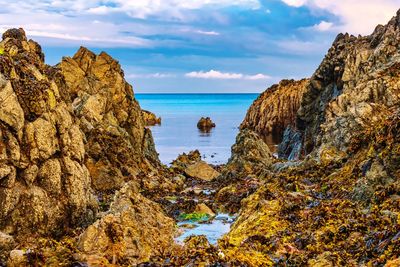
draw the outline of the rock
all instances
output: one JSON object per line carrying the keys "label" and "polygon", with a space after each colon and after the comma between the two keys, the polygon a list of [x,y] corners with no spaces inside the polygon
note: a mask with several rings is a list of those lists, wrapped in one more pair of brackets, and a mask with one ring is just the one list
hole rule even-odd
{"label": "rock", "polygon": [[20,250],[12,250],[10,253],[9,259],[7,263],[7,266],[14,267],[24,266],[28,266],[28,262],[24,251]]}
{"label": "rock", "polygon": [[290,160],[299,160],[302,154],[302,136],[300,132],[291,126],[287,126],[287,127],[283,134],[282,140],[278,147],[278,157]]}
{"label": "rock", "polygon": [[145,125],[148,126],[160,125],[161,123],[161,117],[157,117],[154,113],[151,112],[146,110],[142,110],[142,115]]}
{"label": "rock", "polygon": [[17,132],[21,130],[24,125],[24,113],[19,103],[16,95],[11,85],[11,81],[6,81],[3,75],[0,72],[0,101],[1,105],[0,112],[0,120],[13,128]]}
{"label": "rock", "polygon": [[15,241],[13,237],[9,235],[2,232],[0,232],[0,250],[3,251],[7,251],[11,249],[15,245]]}
{"label": "rock", "polygon": [[31,148],[30,153],[30,158],[32,161],[41,160],[45,160],[49,158],[56,153],[59,148],[59,144],[56,135],[56,129],[52,123],[48,121],[43,118],[39,118],[33,122],[26,125],[26,132],[25,134],[27,142]]}
{"label": "rock", "polygon": [[196,127],[202,131],[209,132],[212,128],[216,127],[216,124],[208,117],[202,117],[198,122]]}
{"label": "rock", "polygon": [[[227,165],[217,182],[224,187],[217,193],[217,201],[224,200],[222,204],[229,203],[228,209],[239,202],[231,200],[235,197],[241,201],[236,210],[239,214],[229,233],[218,242],[227,262],[240,266],[292,265],[296,266],[383,265],[398,266],[398,251],[391,250],[400,240],[398,225],[399,204],[400,116],[400,9],[387,25],[377,27],[371,36],[357,37],[347,34],[339,34],[322,62],[305,87],[298,105],[293,110],[292,121],[277,130],[284,135],[279,150],[284,158],[297,159],[294,163],[284,160],[271,160],[272,166],[261,167],[260,158],[254,161],[256,168],[251,168],[246,172],[242,172],[238,164]],[[258,137],[255,133],[244,134],[243,130],[257,130],[280,121],[279,116],[265,117],[274,113],[262,109],[261,96],[248,115],[235,146],[242,147],[246,136]],[[277,101],[285,105],[278,94]],[[238,155],[247,156],[252,153],[246,152]],[[246,162],[240,158],[237,163]],[[367,254],[370,250],[378,253]],[[247,186],[254,181],[255,186]],[[285,92],[292,95],[296,92]],[[252,146],[256,152],[257,146]]]}
{"label": "rock", "polygon": [[268,145],[264,142],[258,134],[248,129],[241,130],[236,138],[236,142],[232,147],[232,153],[231,157],[228,161],[227,168],[225,169],[234,169],[237,171],[246,171],[250,172],[256,168],[264,168],[269,166],[272,164],[273,156],[270,150]]}
{"label": "rock", "polygon": [[58,159],[50,159],[45,162],[44,162],[40,168],[38,175],[39,182],[40,186],[46,190],[49,194],[54,194],[56,195],[61,193],[62,187],[62,170],[60,162]]}
{"label": "rock", "polygon": [[208,181],[212,180],[220,175],[221,174],[214,169],[210,166],[210,165],[203,161],[198,162],[188,166],[185,170],[185,174],[193,178]]}
{"label": "rock", "polygon": [[206,214],[210,216],[210,217],[214,217],[216,215],[206,204],[202,203],[200,204],[198,204],[195,208],[194,212],[197,213]]}
{"label": "rock", "polygon": [[257,133],[270,147],[271,151],[275,151],[275,145],[279,144],[282,141],[285,130],[289,127],[296,128],[297,112],[299,108],[305,91],[309,83],[309,79],[303,79],[298,81],[292,80],[284,80],[277,84],[270,87],[255,100],[249,109],[244,120],[241,125],[241,129],[250,129]]}
{"label": "rock", "polygon": [[174,248],[174,221],[164,215],[160,206],[142,196],[138,191],[137,186],[133,183],[128,183],[116,194],[115,199],[110,208],[109,214],[88,227],[86,231],[80,237],[78,246],[86,258],[93,255],[105,259],[107,263],[136,265],[142,262],[148,261],[152,257],[160,256]]}
{"label": "rock", "polygon": [[3,104],[0,108],[0,204],[0,231],[15,235],[17,240],[23,240],[24,236],[33,234],[37,236],[60,237],[67,231],[72,231],[77,227],[85,227],[95,220],[98,207],[97,196],[110,202],[115,191],[123,187],[126,182],[134,180],[139,182],[152,172],[157,179],[158,190],[173,191],[172,175],[167,172],[159,161],[150,130],[145,128],[140,107],[134,96],[132,88],[124,79],[124,74],[119,63],[104,52],[97,55],[84,48],[80,48],[72,58],[65,57],[59,65],[53,67],[45,64],[41,47],[35,42],[27,39],[22,28],[5,31],[0,46],[4,51],[0,57],[0,100]]}

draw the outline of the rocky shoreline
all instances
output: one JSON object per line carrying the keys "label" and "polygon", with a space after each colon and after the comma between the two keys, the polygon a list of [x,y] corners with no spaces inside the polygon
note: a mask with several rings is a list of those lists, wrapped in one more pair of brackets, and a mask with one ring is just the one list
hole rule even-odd
{"label": "rocky shoreline", "polygon": [[[27,38],[22,28],[5,31],[0,48],[0,154],[0,266],[400,266],[400,10],[386,26],[378,25],[372,35],[363,37],[340,34],[311,78],[298,81],[284,81],[266,90],[251,106],[243,122],[227,165],[213,166],[203,162],[198,151],[180,155],[168,168],[160,163],[144,111],[139,106],[118,62],[103,52],[97,55],[82,47],[72,58],[66,57],[56,66],[46,66],[40,46]],[[190,236],[180,245],[175,239],[184,223],[188,227],[215,222],[217,213],[237,214],[229,232],[212,245],[206,236]],[[278,158],[274,157],[271,145],[278,145]]]}

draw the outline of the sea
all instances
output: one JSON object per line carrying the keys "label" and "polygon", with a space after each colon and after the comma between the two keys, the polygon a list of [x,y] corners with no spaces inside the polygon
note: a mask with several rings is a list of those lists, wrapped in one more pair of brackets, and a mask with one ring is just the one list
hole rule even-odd
{"label": "sea", "polygon": [[[223,164],[227,162],[231,155],[231,147],[235,142],[236,135],[250,105],[257,98],[258,94],[135,94],[135,97],[139,102],[142,109],[149,110],[162,118],[162,125],[151,127],[156,147],[160,160],[165,164],[170,164],[179,154],[186,153],[193,150],[198,149],[206,162],[213,164]],[[208,133],[203,133],[197,129],[197,123],[201,117],[210,117],[217,125]]]}

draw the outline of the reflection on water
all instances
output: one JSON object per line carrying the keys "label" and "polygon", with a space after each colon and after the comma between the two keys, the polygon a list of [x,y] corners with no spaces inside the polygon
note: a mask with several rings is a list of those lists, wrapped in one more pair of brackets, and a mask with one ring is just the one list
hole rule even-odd
{"label": "reflection on water", "polygon": [[198,132],[199,132],[199,136],[202,137],[210,137],[212,132],[212,129],[202,130],[199,129]]}
{"label": "reflection on water", "polygon": [[[210,243],[211,244],[216,245],[218,240],[225,234],[229,232],[231,225],[233,222],[235,217],[231,216],[227,214],[218,214],[211,222],[203,223],[187,221],[183,221],[178,223],[178,227],[180,227],[184,231],[182,235],[175,239],[178,243],[182,243],[187,237],[194,235],[205,235]],[[191,227],[186,227],[189,225]]]}
{"label": "reflection on water", "polygon": [[[151,128],[158,153],[161,161],[166,164],[172,162],[179,154],[193,150],[198,148],[206,161],[213,164],[219,164],[226,163],[231,153],[231,147],[235,141],[236,136],[238,132],[238,128],[244,117],[248,108],[257,96],[257,94],[135,94],[142,108],[153,112],[162,118],[162,125]],[[197,127],[197,123],[201,117],[210,117],[217,126],[208,132],[201,132]]]}

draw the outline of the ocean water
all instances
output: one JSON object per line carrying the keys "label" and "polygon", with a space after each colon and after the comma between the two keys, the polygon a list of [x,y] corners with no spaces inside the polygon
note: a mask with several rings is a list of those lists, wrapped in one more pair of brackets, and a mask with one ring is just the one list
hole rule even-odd
{"label": "ocean water", "polygon": [[[209,163],[216,164],[226,163],[231,154],[231,147],[234,143],[239,129],[238,128],[243,120],[248,109],[254,100],[257,98],[258,94],[136,94],[135,96],[143,109],[151,111],[162,118],[162,125],[151,127],[157,151],[161,161],[165,164],[169,164],[181,153],[197,149],[201,152],[203,159]],[[212,129],[210,133],[203,133],[197,129],[197,123],[200,118],[209,116],[216,124],[216,127]]]}

